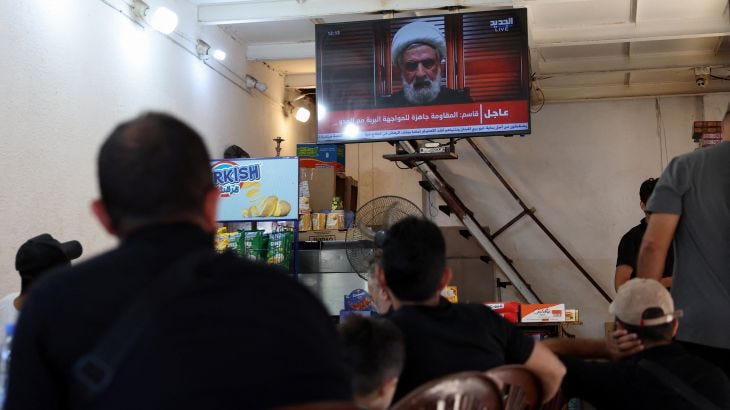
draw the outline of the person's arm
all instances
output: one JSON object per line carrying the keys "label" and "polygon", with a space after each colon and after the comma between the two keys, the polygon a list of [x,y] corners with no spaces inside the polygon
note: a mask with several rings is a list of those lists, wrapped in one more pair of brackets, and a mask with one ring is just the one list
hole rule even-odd
{"label": "person's arm", "polygon": [[637,240],[640,241],[640,235],[637,239],[637,227],[633,228],[623,235],[619,243],[617,251],[616,266],[614,281],[615,290],[618,291],[618,288],[631,279],[632,274],[634,273],[640,244]]}
{"label": "person's arm", "polygon": [[630,279],[633,269],[632,267],[628,265],[623,264],[616,267],[614,282],[615,282],[615,290],[618,291],[618,288]]}
{"label": "person's arm", "polygon": [[670,276],[668,277],[663,277],[660,281],[661,284],[666,288],[671,288],[672,284],[672,277]]}
{"label": "person's arm", "polygon": [[666,213],[653,213],[649,219],[647,229],[644,235],[640,249],[637,265],[637,277],[661,280],[664,269],[667,254],[679,221],[681,215]]}
{"label": "person's arm", "polygon": [[619,360],[643,350],[643,346],[641,340],[633,333],[628,333],[624,328],[613,332],[609,338],[605,339],[600,339],[552,338],[544,340],[543,344],[554,353],[561,356],[570,356],[588,359],[609,359],[613,361]]}
{"label": "person's arm", "polygon": [[57,379],[47,360],[41,326],[44,321],[38,305],[38,295],[32,293],[24,305],[14,332],[6,396],[4,410],[45,409],[50,410],[60,408],[59,394],[64,388]]}
{"label": "person's arm", "polygon": [[543,399],[543,403],[550,401],[556,395],[566,372],[566,368],[556,355],[554,354],[540,342],[535,342],[533,350],[524,365],[527,369],[531,371],[537,376],[541,383],[544,394]]}
{"label": "person's arm", "polygon": [[579,339],[555,338],[543,339],[542,344],[556,354],[563,356],[569,356],[589,359],[604,358],[608,358],[608,348],[606,342],[602,339]]}

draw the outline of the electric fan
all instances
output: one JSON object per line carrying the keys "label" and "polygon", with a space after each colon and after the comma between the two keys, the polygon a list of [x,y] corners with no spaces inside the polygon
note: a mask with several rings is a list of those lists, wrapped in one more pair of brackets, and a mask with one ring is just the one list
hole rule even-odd
{"label": "electric fan", "polygon": [[375,250],[381,246],[387,231],[392,225],[405,218],[411,216],[422,217],[422,212],[415,204],[404,198],[396,196],[383,196],[372,199],[357,210],[353,226],[347,230],[345,244],[347,257],[354,271],[363,279],[367,280],[367,271]]}

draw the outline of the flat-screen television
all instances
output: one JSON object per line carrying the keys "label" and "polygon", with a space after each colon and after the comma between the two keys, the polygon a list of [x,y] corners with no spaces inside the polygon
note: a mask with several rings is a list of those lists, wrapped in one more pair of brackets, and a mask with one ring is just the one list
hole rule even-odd
{"label": "flat-screen television", "polygon": [[530,79],[526,8],[483,12],[437,15],[424,17],[325,24],[316,25],[317,121],[317,142],[322,143],[343,142],[343,143],[498,135],[522,135],[530,133]]}

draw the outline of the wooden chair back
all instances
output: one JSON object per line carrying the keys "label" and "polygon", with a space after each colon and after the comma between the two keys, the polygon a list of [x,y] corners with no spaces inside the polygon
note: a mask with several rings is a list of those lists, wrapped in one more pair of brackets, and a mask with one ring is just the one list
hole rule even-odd
{"label": "wooden chair back", "polygon": [[426,383],[408,394],[396,403],[390,410],[502,410],[501,394],[496,383],[481,372],[471,371],[452,374]]}
{"label": "wooden chair back", "polygon": [[543,400],[543,395],[541,383],[536,375],[525,367],[521,365],[504,365],[489,370],[485,374],[496,381],[501,387],[504,409],[513,410],[531,410],[540,408]]}
{"label": "wooden chair back", "polygon": [[547,402],[543,404],[540,408],[542,410],[564,410],[568,408],[568,399],[562,392],[560,389],[555,396]]}

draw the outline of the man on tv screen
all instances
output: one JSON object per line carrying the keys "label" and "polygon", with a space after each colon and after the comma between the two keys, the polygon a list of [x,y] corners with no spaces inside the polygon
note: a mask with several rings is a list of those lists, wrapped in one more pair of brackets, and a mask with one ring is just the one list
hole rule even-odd
{"label": "man on tv screen", "polygon": [[456,104],[473,102],[467,92],[454,90],[441,86],[441,62],[446,54],[446,44],[443,36],[438,28],[430,23],[422,22],[412,22],[400,28],[394,37],[391,47],[391,58],[393,65],[399,68],[402,81],[402,89],[391,96],[380,99],[382,106],[391,107]]}

